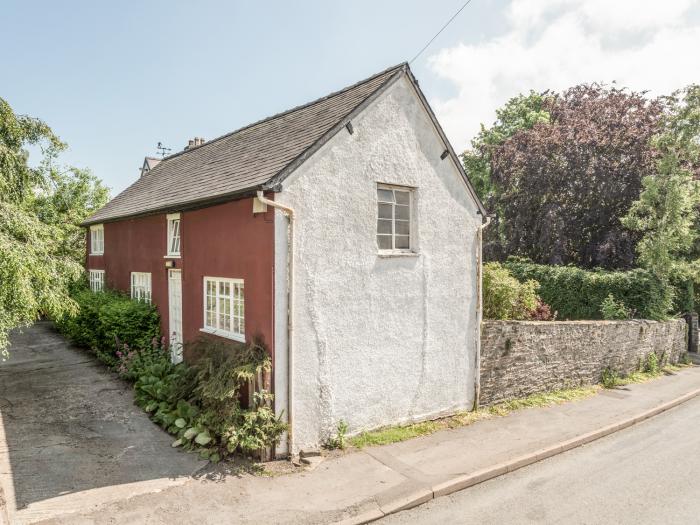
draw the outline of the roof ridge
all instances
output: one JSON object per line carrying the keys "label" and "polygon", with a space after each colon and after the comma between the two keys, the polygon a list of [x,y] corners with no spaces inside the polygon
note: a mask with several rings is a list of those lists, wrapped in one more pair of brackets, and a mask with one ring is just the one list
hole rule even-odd
{"label": "roof ridge", "polygon": [[405,69],[409,67],[407,62],[405,61],[385,69],[353,84],[306,103],[298,105],[288,109],[250,123],[230,132],[224,134],[208,141],[201,145],[196,147],[180,151],[160,159],[160,163],[149,171],[154,171],[163,166],[164,162],[187,153],[198,151],[211,144],[252,127],[313,105],[344,93],[358,86],[366,83],[393,70]]}

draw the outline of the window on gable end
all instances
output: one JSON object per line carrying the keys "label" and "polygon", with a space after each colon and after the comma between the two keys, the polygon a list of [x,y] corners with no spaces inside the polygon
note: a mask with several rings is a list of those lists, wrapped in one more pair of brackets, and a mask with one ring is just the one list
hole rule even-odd
{"label": "window on gable end", "polygon": [[383,185],[379,184],[377,188],[377,203],[378,207],[377,226],[377,242],[380,252],[410,252],[413,248],[411,239],[412,222],[413,188]]}

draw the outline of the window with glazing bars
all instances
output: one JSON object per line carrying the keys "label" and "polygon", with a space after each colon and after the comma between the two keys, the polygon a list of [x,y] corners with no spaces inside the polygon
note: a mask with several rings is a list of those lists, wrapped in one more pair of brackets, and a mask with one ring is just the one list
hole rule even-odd
{"label": "window with glazing bars", "polygon": [[377,242],[380,251],[411,251],[411,218],[412,190],[407,188],[401,188],[379,185],[377,189],[378,208],[377,227]]}
{"label": "window with glazing bars", "polygon": [[204,326],[203,330],[234,339],[240,341],[245,341],[245,316],[244,293],[244,281],[240,279],[233,279],[204,277]]}
{"label": "window with glazing bars", "polygon": [[144,272],[131,272],[131,298],[135,300],[142,301],[149,303],[151,302],[151,297],[152,293],[151,288],[151,274]]}
{"label": "window with glazing bars", "polygon": [[172,256],[180,256],[180,213],[176,214],[171,214],[167,215],[168,243],[168,250],[167,255]]}
{"label": "window with glazing bars", "polygon": [[101,224],[90,226],[90,254],[95,255],[100,255],[104,253],[104,226]]}
{"label": "window with glazing bars", "polygon": [[90,269],[89,272],[89,283],[91,291],[95,292],[104,291],[104,284],[105,270],[94,270]]}

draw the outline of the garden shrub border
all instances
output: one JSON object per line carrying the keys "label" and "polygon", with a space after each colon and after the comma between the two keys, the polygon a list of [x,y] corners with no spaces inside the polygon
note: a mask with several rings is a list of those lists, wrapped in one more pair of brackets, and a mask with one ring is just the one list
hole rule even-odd
{"label": "garden shrub border", "polygon": [[55,327],[76,345],[89,349],[123,379],[134,383],[135,403],[146,411],[152,420],[176,438],[172,446],[195,451],[203,458],[216,462],[237,452],[267,457],[266,451],[278,444],[282,434],[287,430],[281,415],[275,415],[272,404],[273,396],[264,389],[251,393],[251,406],[241,406],[241,391],[252,382],[262,383],[261,379],[271,370],[271,361],[268,349],[258,337],[247,344],[204,337],[188,345],[188,353],[197,357],[193,364],[171,363],[169,347],[160,335],[160,319],[155,306],[133,300],[124,294],[110,290],[97,293],[82,287],[73,290],[72,296],[79,306],[77,314],[54,320]]}
{"label": "garden shrub border", "polygon": [[104,362],[109,366],[115,366],[117,362],[117,352],[125,346],[132,348],[148,348],[154,339],[160,339],[160,318],[155,306],[151,304],[132,300],[129,296],[120,292],[109,290],[94,292],[87,288],[81,287],[73,289],[71,295],[80,309],[74,316],[66,315],[59,319],[54,319],[54,324],[59,331],[77,346],[90,349]]}
{"label": "garden shrub border", "polygon": [[668,319],[673,310],[674,288],[671,284],[663,281],[645,269],[636,269],[625,271],[587,270],[572,266],[553,266],[537,264],[525,259],[512,257],[502,264],[520,281],[536,280],[540,285],[538,292],[543,301],[556,311],[558,319],[567,320],[602,320],[601,304],[612,294],[613,298],[626,307],[634,318],[657,320]]}

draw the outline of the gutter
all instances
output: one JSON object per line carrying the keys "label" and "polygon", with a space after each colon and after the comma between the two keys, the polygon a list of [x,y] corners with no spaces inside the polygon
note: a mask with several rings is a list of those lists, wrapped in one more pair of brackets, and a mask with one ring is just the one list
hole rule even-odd
{"label": "gutter", "polygon": [[265,197],[263,191],[257,190],[257,199],[262,203],[282,211],[288,218],[287,288],[288,305],[287,334],[287,385],[288,389],[287,396],[287,418],[288,422],[287,441],[288,454],[292,456],[293,430],[293,396],[294,392],[293,383],[293,359],[294,355],[293,348],[294,290],[294,222],[295,214],[293,209]]}
{"label": "gutter", "polygon": [[477,305],[476,326],[476,335],[475,339],[476,343],[475,368],[474,389],[475,394],[474,399],[473,410],[478,410],[480,399],[480,388],[481,336],[481,328],[483,316],[483,231],[491,222],[491,217],[487,216],[486,221],[480,224],[477,232],[478,240],[478,250],[477,255],[478,259],[477,266],[477,277],[476,281],[478,301]]}

